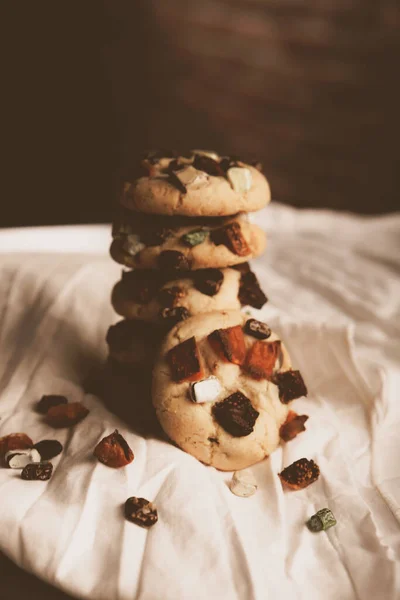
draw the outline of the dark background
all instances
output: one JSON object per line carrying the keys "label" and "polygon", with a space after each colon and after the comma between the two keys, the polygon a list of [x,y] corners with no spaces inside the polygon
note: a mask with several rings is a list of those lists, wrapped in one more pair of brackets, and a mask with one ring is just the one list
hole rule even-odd
{"label": "dark background", "polygon": [[316,206],[375,213],[399,209],[399,183],[400,91],[399,80],[400,48],[400,6],[396,0],[164,0],[94,1],[76,2],[4,2],[1,16],[4,46],[2,133],[5,159],[1,181],[1,226],[110,221],[117,172],[145,147],[204,147],[261,158],[276,200],[300,206]]}

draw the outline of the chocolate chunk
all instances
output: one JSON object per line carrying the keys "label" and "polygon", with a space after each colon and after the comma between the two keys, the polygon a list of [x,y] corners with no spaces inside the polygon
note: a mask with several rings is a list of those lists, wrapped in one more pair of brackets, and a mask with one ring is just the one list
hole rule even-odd
{"label": "chocolate chunk", "polygon": [[113,433],[103,438],[96,446],[93,453],[98,460],[107,466],[114,468],[119,468],[125,466],[133,461],[134,455],[128,444],[122,435],[116,429]]}
{"label": "chocolate chunk", "polygon": [[142,269],[123,272],[122,279],[124,288],[128,293],[131,300],[137,303],[142,304],[148,303],[155,295],[162,284],[162,278],[157,274],[159,273],[149,270]]}
{"label": "chocolate chunk", "polygon": [[89,414],[89,410],[79,402],[66,404],[51,407],[48,411],[46,417],[46,422],[54,427],[67,427],[75,425],[81,421]]}
{"label": "chocolate chunk", "polygon": [[222,157],[219,163],[220,167],[226,176],[226,174],[229,168],[238,166],[238,163],[235,157],[231,157],[225,156],[227,157]]}
{"label": "chocolate chunk", "polygon": [[169,238],[174,234],[173,230],[169,228],[165,227],[157,228],[159,227],[148,227],[144,228],[140,235],[140,239],[143,244],[148,247],[152,247],[161,245]]}
{"label": "chocolate chunk", "polygon": [[281,473],[278,474],[283,485],[293,490],[298,490],[303,489],[317,480],[319,476],[320,472],[318,465],[312,460],[310,460],[303,458],[296,461],[292,464],[284,469]]}
{"label": "chocolate chunk", "polygon": [[225,173],[219,164],[219,162],[208,156],[200,155],[196,154],[193,163],[194,168],[213,176],[220,176],[225,177]]}
{"label": "chocolate chunk", "polygon": [[222,401],[215,404],[211,410],[216,420],[227,432],[236,437],[241,437],[249,435],[253,431],[256,420],[259,414],[252,406],[251,401],[239,391],[234,393]]}
{"label": "chocolate chunk", "polygon": [[246,354],[246,350],[242,327],[238,325],[229,328],[216,330],[210,334],[209,334],[207,339],[214,350],[220,357],[235,364],[242,365],[245,359]]}
{"label": "chocolate chunk", "polygon": [[172,308],[163,308],[159,313],[160,318],[163,320],[163,324],[168,330],[172,328],[175,324],[190,317],[189,311],[184,307],[176,307]]}
{"label": "chocolate chunk", "polygon": [[206,240],[209,235],[209,231],[202,229],[195,229],[185,234],[181,237],[181,241],[187,246],[192,247],[196,246],[202,243]]}
{"label": "chocolate chunk", "polygon": [[209,296],[213,296],[218,293],[223,282],[224,278],[223,272],[218,269],[210,268],[205,269],[201,269],[193,272],[193,280],[195,288],[204,294]]}
{"label": "chocolate chunk", "polygon": [[219,440],[217,438],[213,437],[208,437],[208,441],[212,442],[211,443],[219,445]]}
{"label": "chocolate chunk", "polygon": [[247,242],[242,233],[240,223],[235,221],[230,223],[229,223],[223,227],[213,230],[210,235],[212,242],[217,245],[225,245],[230,251],[239,256],[246,256],[250,254],[251,250],[247,243]]}
{"label": "chocolate chunk", "polygon": [[186,186],[184,185],[174,172],[170,171],[168,174],[168,180],[166,180],[183,194],[186,194],[187,190]]}
{"label": "chocolate chunk", "polygon": [[154,504],[143,498],[131,497],[126,500],[124,507],[124,512],[126,519],[138,525],[145,527],[151,527],[158,521],[158,513]]}
{"label": "chocolate chunk", "polygon": [[59,441],[55,440],[42,440],[34,445],[34,447],[39,453],[42,461],[52,460],[51,459],[57,456],[61,453],[63,449],[63,445]]}
{"label": "chocolate chunk", "polygon": [[261,310],[262,307],[268,300],[264,293],[261,289],[258,282],[256,275],[251,271],[243,273],[241,277],[239,291],[239,299],[242,306],[248,305]]}
{"label": "chocolate chunk", "polygon": [[290,370],[283,372],[274,374],[274,375],[271,381],[277,385],[279,389],[279,396],[282,403],[286,404],[293,400],[303,396],[307,396],[308,391],[300,372],[297,370]]}
{"label": "chocolate chunk", "polygon": [[229,268],[232,268],[238,271],[243,274],[246,273],[251,272],[249,262],[244,262],[242,263],[234,265],[233,265]]}
{"label": "chocolate chunk", "polygon": [[272,374],[278,357],[280,352],[281,342],[277,341],[270,342],[256,341],[248,350],[243,368],[251,377],[258,380],[269,378]]}
{"label": "chocolate chunk", "polygon": [[280,437],[283,441],[287,442],[295,438],[298,434],[306,430],[304,423],[310,418],[306,415],[299,415],[293,411],[289,411],[288,415],[286,420],[280,428]]}
{"label": "chocolate chunk", "polygon": [[245,328],[245,332],[250,335],[256,338],[261,340],[269,338],[271,334],[271,329],[264,323],[255,319],[250,319],[246,321]]}
{"label": "chocolate chunk", "polygon": [[178,251],[172,250],[164,250],[158,257],[158,268],[168,270],[190,270],[190,265],[189,261],[184,254]]}
{"label": "chocolate chunk", "polygon": [[154,326],[145,322],[137,320],[126,320],[124,319],[109,328],[107,333],[106,340],[109,347],[112,352],[127,351],[131,350],[133,341],[138,337],[145,335],[153,334]]}
{"label": "chocolate chunk", "polygon": [[68,402],[67,397],[60,395],[44,395],[41,399],[36,406],[36,411],[42,414],[46,414],[51,407],[60,405],[61,404],[67,404]]}
{"label": "chocolate chunk", "polygon": [[170,308],[176,305],[181,299],[185,297],[186,293],[184,289],[178,286],[172,286],[174,287],[165,288],[160,291],[157,296],[158,301],[162,306],[166,308]]}
{"label": "chocolate chunk", "polygon": [[33,463],[26,465],[23,469],[21,473],[21,478],[24,480],[38,480],[45,481],[50,479],[52,475],[53,469],[52,463],[48,462],[42,462],[38,463]]}
{"label": "chocolate chunk", "polygon": [[13,450],[27,449],[33,447],[33,442],[31,438],[24,433],[14,433],[6,435],[0,438],[0,466],[7,466],[5,461],[5,457],[6,453]]}
{"label": "chocolate chunk", "polygon": [[170,349],[166,357],[168,363],[171,371],[171,377],[175,382],[190,381],[196,381],[202,378],[203,374],[200,362],[199,350],[194,336]]}

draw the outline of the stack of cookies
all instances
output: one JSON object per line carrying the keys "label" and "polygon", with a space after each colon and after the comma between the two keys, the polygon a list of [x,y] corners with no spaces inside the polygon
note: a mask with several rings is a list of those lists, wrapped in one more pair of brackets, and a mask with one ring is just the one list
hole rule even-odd
{"label": "stack of cookies", "polygon": [[[295,373],[288,385],[300,385],[297,372],[291,371],[287,353],[278,339],[265,324],[244,316],[239,310],[245,306],[259,309],[268,301],[247,261],[265,251],[266,234],[248,219],[248,213],[263,208],[270,200],[269,186],[258,165],[245,164],[237,157],[219,156],[213,152],[195,150],[186,155],[165,151],[148,153],[123,185],[118,213],[113,224],[113,240],[110,251],[113,259],[127,268],[111,293],[114,310],[124,318],[108,330],[109,365],[132,376],[150,380],[147,374],[153,371],[153,402],[162,428],[178,445],[204,462],[222,469],[236,469],[258,461],[273,450],[279,442],[279,429],[287,417],[288,409],[282,398],[288,392],[271,381],[279,371]],[[297,395],[297,387],[289,396]]]}

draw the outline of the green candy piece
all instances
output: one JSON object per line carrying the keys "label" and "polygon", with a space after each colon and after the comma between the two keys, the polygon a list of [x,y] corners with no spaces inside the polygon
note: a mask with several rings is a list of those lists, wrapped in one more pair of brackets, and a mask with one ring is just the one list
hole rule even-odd
{"label": "green candy piece", "polygon": [[184,244],[192,247],[200,244],[204,242],[209,235],[209,231],[204,229],[197,229],[199,230],[194,230],[182,236],[181,240]]}
{"label": "green candy piece", "polygon": [[316,514],[312,516],[306,524],[310,531],[315,532],[326,530],[331,527],[337,524],[336,520],[332,512],[327,508],[319,510]]}

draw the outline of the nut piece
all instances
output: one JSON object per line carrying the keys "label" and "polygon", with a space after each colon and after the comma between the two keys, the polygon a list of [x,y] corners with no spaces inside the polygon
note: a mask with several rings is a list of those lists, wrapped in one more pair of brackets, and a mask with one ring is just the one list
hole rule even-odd
{"label": "nut piece", "polygon": [[310,418],[306,415],[299,415],[293,411],[289,411],[286,420],[280,428],[280,437],[283,441],[287,442],[295,438],[298,434],[306,430],[304,423]]}
{"label": "nut piece", "polygon": [[252,174],[250,170],[246,168],[240,167],[232,167],[228,169],[227,174],[228,179],[232,187],[236,192],[240,193],[244,193],[251,189],[252,181]]}
{"label": "nut piece", "polygon": [[319,510],[316,514],[312,516],[306,524],[309,530],[313,532],[318,532],[329,528],[336,525],[337,522],[332,512],[328,508],[324,508]]}
{"label": "nut piece", "polygon": [[244,306],[248,305],[258,309],[261,309],[268,300],[265,294],[261,289],[256,276],[251,270],[244,272],[242,271],[239,290],[239,299],[243,307]]}
{"label": "nut piece", "polygon": [[18,450],[30,448],[33,446],[33,442],[30,437],[23,433],[13,433],[0,438],[0,462],[1,466],[7,466],[5,460],[5,456],[8,451],[13,450]]}
{"label": "nut piece", "polygon": [[21,449],[11,450],[6,453],[5,457],[5,461],[8,467],[14,469],[23,469],[27,464],[34,463],[38,463],[41,461],[41,457],[38,451],[33,448],[29,449]]}
{"label": "nut piece", "polygon": [[196,246],[202,243],[206,240],[209,235],[209,230],[201,229],[196,229],[184,234],[181,238],[182,243],[190,247]]}
{"label": "nut piece", "polygon": [[168,351],[166,358],[171,371],[171,376],[174,381],[179,383],[185,381],[197,381],[203,377],[203,371],[200,362],[200,357],[197,344],[194,336],[177,345]]}
{"label": "nut piece", "polygon": [[246,321],[245,326],[245,333],[254,337],[261,340],[269,338],[271,334],[271,330],[266,324],[253,318]]}
{"label": "nut piece", "polygon": [[188,260],[184,254],[178,251],[172,250],[166,250],[162,251],[158,257],[158,268],[162,270],[190,270],[190,265]]}
{"label": "nut piece", "polygon": [[138,525],[145,527],[151,527],[158,521],[158,513],[155,505],[151,502],[143,498],[131,497],[126,500],[124,507],[125,518],[130,521]]}
{"label": "nut piece", "polygon": [[26,465],[23,469],[21,473],[21,478],[25,480],[38,480],[45,481],[50,479],[53,471],[53,467],[52,463],[48,462],[41,462],[37,463],[33,463]]}
{"label": "nut piece", "polygon": [[282,403],[286,404],[293,400],[303,396],[307,396],[308,391],[300,372],[297,370],[290,370],[283,372],[274,374],[273,378],[271,380],[279,387],[279,396]]}
{"label": "nut piece", "polygon": [[242,327],[238,325],[229,328],[216,330],[209,334],[207,339],[215,352],[223,359],[227,362],[231,362],[235,364],[242,365],[245,359],[246,354],[246,350],[244,337]]}
{"label": "nut piece", "polygon": [[58,455],[62,452],[63,448],[62,444],[56,440],[42,440],[34,445],[34,447],[39,453],[42,461],[50,460]]}
{"label": "nut piece", "polygon": [[318,465],[312,460],[310,460],[303,458],[296,461],[277,475],[280,477],[283,487],[286,487],[292,490],[299,490],[307,487],[318,479],[320,472]]}
{"label": "nut piece", "polygon": [[94,450],[94,455],[99,461],[108,466],[114,468],[119,468],[125,466],[133,461],[134,455],[128,444],[121,434],[116,429],[113,433],[103,438],[97,445]]}
{"label": "nut piece", "polygon": [[248,351],[243,369],[253,378],[259,380],[268,378],[272,375],[275,364],[280,352],[281,343],[279,340],[271,342],[256,341]]}
{"label": "nut piece", "polygon": [[67,427],[75,425],[82,420],[89,414],[89,410],[79,402],[76,403],[64,404],[52,407],[47,413],[46,418],[47,422],[54,427]]}
{"label": "nut piece", "polygon": [[210,376],[210,377],[200,381],[196,382],[191,385],[190,394],[193,402],[198,403],[212,402],[218,397],[221,392],[222,388],[218,378],[214,376]]}
{"label": "nut piece", "polygon": [[213,296],[217,294],[223,282],[224,278],[223,272],[218,269],[210,268],[205,269],[201,269],[193,273],[193,279],[195,288],[204,294],[209,296]]}
{"label": "nut piece", "polygon": [[239,391],[232,394],[228,397],[220,402],[216,403],[212,408],[212,412],[216,420],[227,432],[236,437],[243,437],[249,435],[253,431],[256,420],[258,418],[259,412],[254,409],[250,401],[245,395]]}
{"label": "nut piece", "polygon": [[175,324],[190,317],[189,311],[184,307],[175,307],[173,308],[163,308],[159,313],[160,318],[163,320],[163,325],[165,325],[168,330],[172,328]]}
{"label": "nut piece", "polygon": [[257,490],[257,483],[255,478],[251,471],[235,471],[231,480],[229,486],[233,494],[240,497],[249,497],[253,495]]}
{"label": "nut piece", "polygon": [[62,395],[43,395],[41,399],[36,406],[36,411],[42,414],[46,414],[51,407],[56,406],[62,404],[67,404],[68,402],[67,398]]}
{"label": "nut piece", "polygon": [[239,256],[245,256],[250,255],[251,251],[242,233],[240,223],[234,221],[218,229],[213,230],[210,235],[212,242],[216,245],[225,245],[230,251]]}

